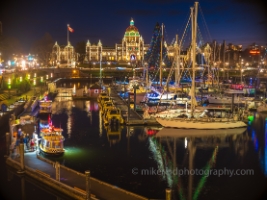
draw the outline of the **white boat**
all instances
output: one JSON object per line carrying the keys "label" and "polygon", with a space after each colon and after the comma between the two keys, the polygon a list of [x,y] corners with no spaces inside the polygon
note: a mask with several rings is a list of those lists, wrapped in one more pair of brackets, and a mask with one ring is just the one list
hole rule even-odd
{"label": "white boat", "polygon": [[165,92],[161,94],[160,93],[150,92],[152,93],[148,93],[147,96],[148,100],[153,101],[167,100],[171,100],[175,99],[175,95],[176,96],[174,93],[166,92]]}
{"label": "white boat", "polygon": [[207,129],[205,130],[214,129],[225,129],[238,128],[245,127],[247,126],[243,121],[228,119],[230,118],[201,118],[197,119],[187,118],[170,118],[172,119],[164,118],[156,118],[157,122],[161,124],[163,127],[172,128],[192,129]]}
{"label": "white boat", "polygon": [[200,118],[198,119],[194,118],[194,111],[197,104],[196,102],[195,93],[195,71],[196,59],[195,61],[196,55],[196,40],[197,20],[198,6],[198,2],[195,2],[194,7],[195,8],[191,8],[192,32],[192,67],[192,77],[191,94],[190,92],[191,100],[191,116],[189,119],[173,118],[167,119],[169,118],[163,118],[159,117],[155,120],[164,127],[176,128],[193,129],[226,129],[237,128],[246,127],[247,125],[242,121],[238,120],[238,118],[236,117],[232,119],[228,118]]}
{"label": "white boat", "polygon": [[[207,100],[212,104],[232,104],[232,98],[234,98],[234,104],[248,104],[254,100],[254,98],[252,97],[244,97],[243,94],[244,94],[243,90],[240,90],[229,89],[225,90],[223,95],[211,95],[207,97]],[[233,95],[235,96],[232,96]]]}

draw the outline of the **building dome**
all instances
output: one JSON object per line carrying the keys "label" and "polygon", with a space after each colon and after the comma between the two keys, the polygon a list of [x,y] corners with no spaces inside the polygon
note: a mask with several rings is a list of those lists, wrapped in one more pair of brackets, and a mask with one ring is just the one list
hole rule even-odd
{"label": "building dome", "polygon": [[134,26],[134,21],[135,20],[131,19],[130,24],[130,26],[126,29],[125,34],[126,38],[128,36],[140,36],[138,29]]}

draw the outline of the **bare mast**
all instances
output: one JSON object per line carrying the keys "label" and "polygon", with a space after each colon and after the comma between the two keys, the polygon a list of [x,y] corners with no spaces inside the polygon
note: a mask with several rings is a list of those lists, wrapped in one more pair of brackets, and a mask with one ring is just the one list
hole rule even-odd
{"label": "bare mast", "polygon": [[161,32],[162,31],[161,35],[161,39],[160,54],[160,87],[162,87],[162,56],[163,42],[163,24],[162,22]]}
{"label": "bare mast", "polygon": [[193,117],[193,114],[196,100],[195,99],[195,66],[196,48],[196,36],[197,22],[198,6],[198,2],[195,2],[194,7],[189,8],[191,9],[192,31],[192,79],[191,96],[191,117]]}

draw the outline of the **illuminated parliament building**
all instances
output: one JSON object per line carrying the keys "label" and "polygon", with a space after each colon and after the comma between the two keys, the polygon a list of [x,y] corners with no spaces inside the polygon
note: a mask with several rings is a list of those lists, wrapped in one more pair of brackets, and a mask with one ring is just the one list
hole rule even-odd
{"label": "illuminated parliament building", "polygon": [[[137,64],[142,62],[150,44],[145,44],[143,38],[134,24],[134,20],[131,18],[130,25],[126,30],[122,39],[122,44],[115,44],[115,47],[109,47],[103,46],[100,40],[97,44],[91,44],[89,40],[87,41],[86,46],[86,53],[85,57],[84,62],[88,62],[92,63],[101,61],[105,62],[130,63],[135,63]],[[69,42],[67,46],[59,46],[56,42],[52,50],[52,56],[51,58],[52,62],[56,62],[57,64],[62,63],[71,63],[75,62],[77,58],[74,47]],[[173,57],[174,55],[174,46],[167,47],[167,43],[165,41],[164,44],[168,51],[168,56]]]}
{"label": "illuminated parliament building", "polygon": [[100,61],[101,57],[101,52],[102,54],[102,61],[115,61],[119,62],[142,61],[147,50],[149,46],[149,44],[145,44],[143,38],[140,34],[138,30],[134,25],[134,20],[132,19],[131,18],[130,25],[126,30],[121,44],[115,44],[115,48],[113,47],[104,47],[100,41],[99,41],[97,45],[95,45],[91,44],[88,39],[86,46],[86,57],[87,61]]}

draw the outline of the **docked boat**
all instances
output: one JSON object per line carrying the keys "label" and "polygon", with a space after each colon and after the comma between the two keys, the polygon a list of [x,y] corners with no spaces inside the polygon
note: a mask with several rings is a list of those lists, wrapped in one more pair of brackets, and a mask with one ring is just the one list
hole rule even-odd
{"label": "docked boat", "polygon": [[124,122],[124,121],[121,114],[121,110],[115,107],[112,108],[107,110],[107,111],[104,117],[104,124],[123,124]]}
{"label": "docked boat", "polygon": [[41,141],[39,147],[40,151],[45,154],[47,155],[54,156],[59,156],[63,155],[65,151],[64,148],[63,141],[64,143],[64,136],[62,135],[63,129],[59,128],[55,128],[54,126],[50,126],[49,128],[44,128],[40,130]]}
{"label": "docked boat", "polygon": [[195,2],[194,6],[195,7],[191,9],[192,31],[192,45],[191,43],[192,49],[192,62],[192,78],[191,91],[192,91],[190,95],[191,97],[191,104],[190,108],[191,110],[191,114],[190,118],[169,118],[171,119],[166,118],[162,118],[160,117],[156,118],[156,121],[164,127],[176,128],[195,129],[226,129],[246,127],[247,125],[236,116],[232,118],[217,118],[205,117],[196,119],[194,116],[194,112],[197,105],[196,99],[195,96],[195,71],[196,59],[195,61],[196,55],[196,40],[197,20],[198,6],[198,2]]}
{"label": "docked boat", "polygon": [[172,100],[176,99],[177,95],[175,93],[171,92],[164,91],[163,88],[161,92],[161,90],[154,87],[151,87],[151,92],[149,93],[147,93],[147,98],[149,101],[153,101],[168,100]]}
{"label": "docked boat", "polygon": [[100,93],[97,99],[98,103],[100,103],[102,99],[108,97],[108,94],[104,92],[103,92],[101,93]]}
{"label": "docked boat", "polygon": [[51,114],[52,110],[52,101],[50,100],[42,100],[40,101],[39,102],[39,114]]}
{"label": "docked boat", "polygon": [[101,106],[102,110],[102,114],[105,115],[108,109],[110,109],[114,107],[115,107],[113,103],[114,102],[108,101],[107,102],[106,101],[102,107]]}
{"label": "docked boat", "polygon": [[216,95],[208,96],[207,99],[209,103],[214,104],[232,104],[232,99],[234,100],[233,103],[236,104],[247,104],[253,101],[255,99],[252,97],[244,97],[244,93],[243,90],[242,90],[229,89],[225,90],[223,95]]}

